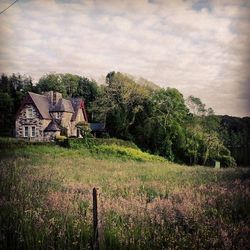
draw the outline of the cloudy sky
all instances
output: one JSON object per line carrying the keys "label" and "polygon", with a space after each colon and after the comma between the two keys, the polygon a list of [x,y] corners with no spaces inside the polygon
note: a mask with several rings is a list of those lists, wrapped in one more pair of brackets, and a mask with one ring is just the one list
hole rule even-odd
{"label": "cloudy sky", "polygon": [[[0,71],[9,74],[16,72],[30,75],[36,80],[45,73],[54,72],[63,73],[67,72],[82,75],[99,80],[112,70],[128,73],[137,76],[141,76],[163,87],[174,87],[181,91],[185,96],[192,95],[199,97],[218,114],[226,114],[238,116],[250,116],[250,0],[122,0],[20,0],[0,16]],[[0,0],[0,11],[12,4],[13,0]]]}

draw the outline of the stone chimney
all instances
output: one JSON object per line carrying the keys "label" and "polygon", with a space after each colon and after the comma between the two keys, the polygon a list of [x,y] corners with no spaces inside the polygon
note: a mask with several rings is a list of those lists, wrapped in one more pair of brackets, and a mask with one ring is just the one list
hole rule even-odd
{"label": "stone chimney", "polygon": [[52,91],[48,91],[50,92],[45,92],[44,95],[47,96],[47,99],[48,97],[49,101],[52,106],[55,106],[56,104],[59,100],[60,99],[62,98],[62,94],[58,92]]}

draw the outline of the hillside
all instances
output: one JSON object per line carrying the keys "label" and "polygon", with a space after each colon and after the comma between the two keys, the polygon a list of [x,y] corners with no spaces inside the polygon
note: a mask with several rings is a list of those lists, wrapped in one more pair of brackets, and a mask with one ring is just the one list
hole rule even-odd
{"label": "hillside", "polygon": [[65,148],[54,145],[36,145],[15,143],[11,140],[1,140],[0,186],[1,200],[1,230],[0,245],[1,249],[20,248],[46,249],[50,248],[69,249],[90,249],[92,234],[92,187],[98,187],[98,194],[99,218],[102,223],[99,230],[101,246],[107,249],[139,249],[186,248],[190,249],[231,248],[243,249],[249,242],[247,235],[249,228],[249,209],[250,199],[248,190],[250,173],[248,169],[221,169],[207,168],[199,166],[189,167],[171,163],[161,158],[153,156],[139,150],[132,144],[118,140],[114,140],[107,143],[99,140],[98,145],[84,146],[76,143],[69,148]]}

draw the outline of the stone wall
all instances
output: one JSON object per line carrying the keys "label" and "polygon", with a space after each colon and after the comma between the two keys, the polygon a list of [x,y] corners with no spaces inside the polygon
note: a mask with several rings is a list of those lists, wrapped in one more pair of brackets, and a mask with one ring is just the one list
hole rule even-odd
{"label": "stone wall", "polygon": [[72,124],[71,120],[72,116],[72,113],[67,112],[63,112],[62,115],[61,122],[61,126],[62,126],[66,128],[67,128],[68,136],[72,136],[71,131],[72,127],[71,129]]}
{"label": "stone wall", "polygon": [[[16,137],[21,138],[26,138],[33,141],[40,141],[44,140],[43,132],[45,128],[45,126],[50,122],[48,119],[48,122],[44,122],[45,120],[41,116],[37,110],[33,105],[29,104],[29,106],[27,103],[21,111],[16,119]],[[24,127],[28,126],[30,130],[29,132],[31,131],[31,127],[35,126],[35,137],[30,137],[32,136],[26,137],[24,137]],[[29,107],[33,107],[33,118],[27,118],[27,117],[26,113],[28,108],[31,108]]]}
{"label": "stone wall", "polygon": [[61,120],[63,117],[64,112],[50,112],[51,117],[56,120],[58,121],[62,121]]}
{"label": "stone wall", "polygon": [[61,135],[60,134],[60,131],[54,131],[56,132],[52,131],[47,131],[49,132],[44,132],[44,135],[43,140],[46,141],[53,141],[56,137],[57,136]]}
{"label": "stone wall", "polygon": [[[42,118],[36,107],[30,104],[26,104],[16,119],[16,137],[21,138],[25,138],[34,141],[48,141],[53,140],[56,134],[60,134],[60,132],[44,132],[44,129],[48,126],[51,121],[51,120],[42,119]],[[77,130],[76,125],[78,122],[85,121],[83,113],[81,109],[79,109],[75,121],[71,122],[72,114],[73,113],[65,112],[58,112],[58,118],[60,119],[54,119],[57,120],[63,127],[67,128],[68,134],[68,136],[77,136]],[[33,107],[33,118],[27,118],[27,117],[26,113],[28,108],[31,108],[29,107]],[[24,127],[28,125],[30,132],[29,130],[30,136],[26,137],[24,137]],[[31,127],[35,126],[35,137],[31,137]],[[56,113],[52,112],[50,113],[53,118],[56,118],[55,114]]]}

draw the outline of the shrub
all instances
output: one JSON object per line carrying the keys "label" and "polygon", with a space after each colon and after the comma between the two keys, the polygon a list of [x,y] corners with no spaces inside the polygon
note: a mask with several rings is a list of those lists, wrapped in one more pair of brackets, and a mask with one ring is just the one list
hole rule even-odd
{"label": "shrub", "polygon": [[149,154],[150,153],[142,152],[141,150],[128,147],[121,146],[113,144],[111,145],[103,145],[95,146],[94,149],[98,154],[103,153],[108,155],[111,156],[122,159],[129,159],[139,161],[164,161],[166,160],[162,157]]}
{"label": "shrub", "polygon": [[64,140],[68,138],[66,136],[58,135],[57,135],[55,139],[59,141],[63,141]]}
{"label": "shrub", "polygon": [[136,149],[139,149],[136,144],[130,141],[126,141],[121,139],[113,138],[106,139],[102,138],[95,138],[95,145],[115,145],[128,147]]}

